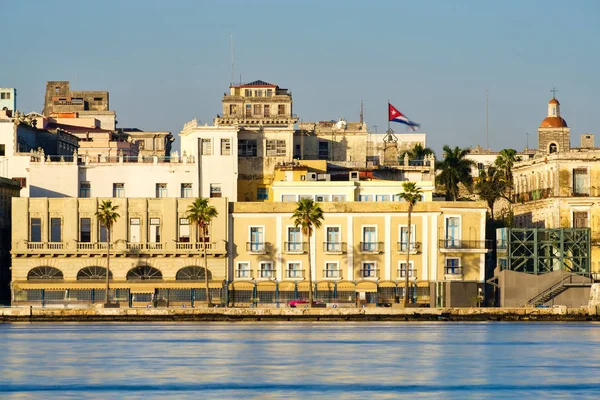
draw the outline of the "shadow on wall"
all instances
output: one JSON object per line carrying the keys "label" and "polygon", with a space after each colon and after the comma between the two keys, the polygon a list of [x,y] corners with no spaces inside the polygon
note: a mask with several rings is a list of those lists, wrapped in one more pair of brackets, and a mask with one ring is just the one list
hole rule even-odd
{"label": "shadow on wall", "polygon": [[533,215],[530,211],[529,213],[519,214],[514,217],[515,221],[515,227],[524,228],[546,228],[546,220],[539,220],[533,221]]}
{"label": "shadow on wall", "polygon": [[54,198],[58,197],[62,198],[66,197],[68,198],[73,197],[64,193],[58,192],[44,188],[32,185],[30,187],[30,197],[45,197]]}

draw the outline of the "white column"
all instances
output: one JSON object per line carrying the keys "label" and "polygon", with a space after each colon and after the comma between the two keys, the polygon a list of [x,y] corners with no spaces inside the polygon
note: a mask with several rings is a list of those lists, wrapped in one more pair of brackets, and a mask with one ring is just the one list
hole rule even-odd
{"label": "white column", "polygon": [[353,220],[352,216],[348,216],[347,219],[347,263],[348,261],[347,270],[347,275],[346,280],[354,281],[354,256],[353,252],[354,250],[353,227]]}
{"label": "white column", "polygon": [[[480,227],[480,240],[484,241],[486,236],[486,224],[485,226],[486,220],[486,211],[482,211],[480,214],[480,220],[481,218]],[[485,257],[486,253],[480,255],[480,281],[483,282],[485,281]]]}
{"label": "white column", "polygon": [[429,248],[429,219],[427,214],[422,215],[422,230],[421,234],[422,240],[422,270],[420,275],[419,280],[428,281],[428,262],[429,256],[428,252]]}
{"label": "white column", "polygon": [[383,280],[391,280],[391,253],[392,249],[391,236],[391,216],[388,215],[384,217],[384,243],[385,251],[384,255],[385,259],[384,264],[384,273]]}
{"label": "white column", "polygon": [[313,230],[313,234],[311,237],[309,245],[310,247],[310,251],[311,257],[310,262],[312,266],[311,270],[311,274],[313,283],[316,282],[317,270],[318,267],[316,263],[316,247],[317,249],[316,242],[316,234]]}
{"label": "white column", "polygon": [[432,218],[431,229],[432,231],[430,236],[431,242],[430,251],[431,259],[431,275],[430,280],[434,281],[438,281],[438,257],[439,251],[438,228],[438,220],[439,214],[435,214],[430,217]]}
{"label": "white column", "polygon": [[276,270],[276,277],[279,282],[283,279],[283,271],[284,267],[282,264],[282,251],[283,245],[282,222],[282,217],[277,215],[276,220],[276,238],[275,243],[276,251],[274,263],[274,267]]}

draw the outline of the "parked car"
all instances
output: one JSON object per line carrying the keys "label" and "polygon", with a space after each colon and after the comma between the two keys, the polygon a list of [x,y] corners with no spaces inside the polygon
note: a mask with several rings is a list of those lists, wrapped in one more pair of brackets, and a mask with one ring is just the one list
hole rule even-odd
{"label": "parked car", "polygon": [[[306,299],[296,299],[288,302],[288,306],[292,308],[300,307],[304,307],[304,305],[308,305],[308,300]],[[312,306],[313,307],[326,307],[325,303],[321,301],[313,301]]]}

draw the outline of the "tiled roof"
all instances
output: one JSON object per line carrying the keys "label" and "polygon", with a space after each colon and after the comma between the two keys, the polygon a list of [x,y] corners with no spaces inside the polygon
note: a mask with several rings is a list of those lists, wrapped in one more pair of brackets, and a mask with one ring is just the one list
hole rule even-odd
{"label": "tiled roof", "polygon": [[257,80],[255,81],[241,85],[242,87],[246,87],[253,86],[251,87],[261,86],[265,86],[276,87],[276,85],[260,80]]}

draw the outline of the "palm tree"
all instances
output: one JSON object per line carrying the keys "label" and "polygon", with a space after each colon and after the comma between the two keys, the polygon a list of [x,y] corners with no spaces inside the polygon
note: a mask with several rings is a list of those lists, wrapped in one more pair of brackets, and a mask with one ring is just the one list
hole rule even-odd
{"label": "palm tree", "polygon": [[321,228],[323,217],[323,212],[319,205],[309,198],[304,198],[298,201],[296,210],[292,216],[296,228],[301,227],[303,235],[305,235],[308,239],[308,262],[309,292],[308,304],[312,308],[313,300],[312,273],[310,244],[313,231],[313,227],[317,229]]}
{"label": "palm tree", "polygon": [[207,259],[205,236],[206,229],[210,224],[213,218],[217,217],[218,213],[215,207],[210,205],[208,199],[204,198],[198,198],[188,207],[186,216],[192,223],[197,225],[199,229],[202,244],[203,254],[204,274],[206,293],[207,303],[209,307],[212,305],[209,290]]}
{"label": "palm tree", "polygon": [[410,264],[411,231],[412,213],[414,205],[421,200],[421,189],[413,182],[405,182],[403,185],[403,192],[398,194],[398,196],[408,203],[408,216],[407,239],[406,265],[405,270],[405,278],[404,301],[404,306],[407,307],[408,303],[409,274]]}
{"label": "palm tree", "polygon": [[512,170],[514,163],[520,161],[520,157],[517,156],[517,151],[509,148],[501,150],[500,155],[496,158],[495,163],[496,168],[502,173],[503,179],[505,183],[505,189],[509,192],[505,194],[510,203],[513,201],[512,196],[512,191],[514,182],[513,177]]}
{"label": "palm tree", "polygon": [[120,216],[116,211],[118,209],[118,205],[113,205],[111,200],[103,200],[99,206],[95,216],[98,222],[106,228],[107,240],[107,257],[106,280],[105,305],[109,303],[109,294],[110,256],[111,228]]}
{"label": "palm tree", "polygon": [[494,205],[497,200],[502,197],[506,189],[507,183],[504,181],[502,172],[493,166],[489,166],[486,170],[481,170],[479,178],[475,185],[475,189],[481,199],[486,201],[491,211],[491,219],[494,220]]}
{"label": "palm tree", "polygon": [[437,183],[441,185],[445,188],[447,201],[456,201],[459,197],[459,184],[463,184],[470,190],[472,190],[473,180],[471,174],[471,167],[475,165],[474,161],[465,157],[470,153],[470,149],[462,149],[457,146],[453,149],[449,145],[444,145],[444,160],[437,163],[436,168],[441,171],[437,177]]}
{"label": "palm tree", "polygon": [[402,160],[407,154],[410,160],[424,160],[426,156],[434,154],[433,150],[427,147],[423,147],[422,143],[416,143],[412,149],[404,151],[400,154],[400,160]]}

